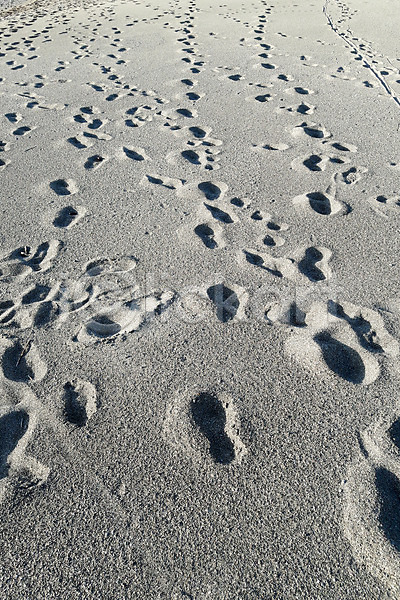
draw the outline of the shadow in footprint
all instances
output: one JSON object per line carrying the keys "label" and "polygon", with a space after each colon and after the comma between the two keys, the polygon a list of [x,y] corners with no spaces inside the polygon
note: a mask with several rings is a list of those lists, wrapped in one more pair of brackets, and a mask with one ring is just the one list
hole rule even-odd
{"label": "shadow in footprint", "polygon": [[185,150],[181,152],[182,157],[189,161],[190,163],[198,165],[201,164],[199,158],[199,156],[195,151],[191,150]]}
{"label": "shadow in footprint", "polygon": [[31,304],[44,301],[49,294],[51,290],[50,286],[36,284],[37,285],[23,296],[22,300],[22,304]]}
{"label": "shadow in footprint", "polygon": [[75,208],[71,206],[67,206],[62,209],[58,214],[54,220],[53,225],[58,228],[65,228],[69,227],[78,216],[78,212]]}
{"label": "shadow in footprint", "polygon": [[211,212],[213,218],[217,220],[226,224],[230,224],[233,223],[233,220],[228,213],[214,206],[204,203],[205,207]]}
{"label": "shadow in footprint", "polygon": [[189,127],[189,131],[191,132],[193,136],[199,139],[206,137],[206,132],[202,129],[196,126],[192,126],[194,127]]}
{"label": "shadow in footprint", "polygon": [[209,182],[202,182],[198,184],[198,189],[204,194],[207,199],[212,201],[217,199],[221,196],[221,192],[220,188],[216,185],[208,181]]}
{"label": "shadow in footprint", "polygon": [[310,157],[303,161],[304,166],[305,166],[311,171],[320,171],[322,170],[320,166],[319,165],[322,161],[321,157],[317,155],[311,155]]}
{"label": "shadow in footprint", "polygon": [[7,458],[16,447],[18,443],[28,429],[29,417],[25,411],[20,410],[16,411],[13,411],[5,415],[0,418],[0,480],[8,475],[9,466],[7,463]]}
{"label": "shadow in footprint", "polygon": [[307,95],[309,94],[309,90],[306,89],[301,87],[295,87],[294,89],[298,94],[303,95]]}
{"label": "shadow in footprint", "polygon": [[21,342],[17,341],[14,345],[6,349],[2,358],[2,365],[4,376],[8,379],[17,382],[28,382],[36,378],[32,368],[28,364],[25,358],[30,349],[31,344],[29,341],[26,346],[22,346]]}
{"label": "shadow in footprint", "polygon": [[69,137],[67,141],[74,146],[79,149],[83,149],[87,147],[87,146],[76,137]]}
{"label": "shadow in footprint", "polygon": [[218,247],[218,245],[214,238],[214,230],[206,224],[201,224],[195,227],[194,231],[200,238],[203,242],[207,248],[214,249]]}
{"label": "shadow in footprint", "polygon": [[312,107],[311,107],[306,104],[303,103],[298,106],[297,111],[298,113],[307,115],[310,111]]}
{"label": "shadow in footprint", "polygon": [[306,250],[304,258],[300,261],[298,265],[300,272],[306,276],[309,280],[314,282],[321,281],[325,280],[326,278],[322,270],[317,267],[316,263],[320,262],[323,258],[323,254],[315,247],[311,247]]}
{"label": "shadow in footprint", "polygon": [[82,428],[87,422],[88,418],[85,405],[82,402],[81,396],[70,381],[64,385],[64,411],[65,417],[70,423]]}
{"label": "shadow in footprint", "polygon": [[290,325],[297,327],[306,327],[306,313],[300,309],[296,302],[293,302],[290,304],[288,316]]}
{"label": "shadow in footprint", "polygon": [[47,301],[40,304],[38,309],[34,318],[34,326],[39,328],[43,327],[49,323],[54,321],[60,314],[60,310],[56,303],[51,301]]}
{"label": "shadow in footprint", "polygon": [[62,179],[58,179],[49,183],[51,189],[58,195],[71,195],[71,191],[70,191],[68,182]]}
{"label": "shadow in footprint", "polygon": [[16,312],[14,309],[14,304],[11,300],[9,301],[0,302],[0,323],[6,323],[10,321],[15,316]]}
{"label": "shadow in footprint", "polygon": [[20,127],[13,132],[13,135],[17,136],[22,136],[31,131],[31,128],[26,126],[21,126],[23,127]]}
{"label": "shadow in footprint", "polygon": [[[272,268],[267,266],[262,256],[253,253],[246,250],[243,251],[248,263],[261,268],[265,270],[275,276],[281,278],[284,276],[277,268]],[[271,240],[268,240],[266,235],[263,242],[267,245],[274,245],[267,242],[271,242]],[[275,245],[275,241],[273,240],[273,241]]]}
{"label": "shadow in footprint", "polygon": [[379,496],[380,507],[379,514],[379,519],[382,530],[387,539],[397,551],[400,551],[400,483],[397,477],[392,472],[382,467],[375,469],[375,480],[376,486]]}
{"label": "shadow in footprint", "polygon": [[96,155],[89,157],[85,163],[84,164],[85,169],[93,169],[97,168],[105,159],[101,156],[99,155]]}
{"label": "shadow in footprint", "polygon": [[225,323],[231,320],[236,316],[240,303],[238,298],[235,292],[221,283],[209,287],[207,290],[207,294],[211,301],[213,301],[217,308],[217,317],[221,322]]}
{"label": "shadow in footprint", "polygon": [[312,209],[319,214],[327,216],[331,214],[332,210],[331,206],[331,202],[329,198],[323,194],[319,192],[314,192],[306,194]]}
{"label": "shadow in footprint", "polygon": [[43,266],[42,264],[45,260],[49,252],[50,248],[50,242],[44,242],[37,247],[36,251],[32,256],[32,249],[28,246],[21,247],[12,252],[10,258],[14,260],[18,260],[23,263],[29,266],[32,270],[36,272],[42,270]]}
{"label": "shadow in footprint", "polygon": [[328,331],[315,335],[314,340],[320,347],[325,361],[328,367],[335,373],[345,380],[355,384],[361,384],[365,377],[365,366],[358,352],[349,346],[333,338]]}
{"label": "shadow in footprint", "polygon": [[189,118],[193,118],[193,114],[190,110],[183,108],[179,109],[177,109],[176,112],[182,116]]}
{"label": "shadow in footprint", "polygon": [[392,441],[399,450],[400,450],[400,418],[399,418],[392,424],[388,431],[388,433]]}
{"label": "shadow in footprint", "polygon": [[139,153],[133,150],[126,147],[124,147],[123,150],[126,156],[131,159],[137,161],[144,161],[144,156],[143,156]]}
{"label": "shadow in footprint", "polygon": [[48,242],[44,242],[39,245],[35,253],[32,258],[28,262],[29,266],[35,271],[40,271],[42,267],[41,268],[41,264],[45,259],[48,253],[50,248],[50,244]]}
{"label": "shadow in footprint", "polygon": [[384,351],[382,347],[379,343],[379,339],[376,332],[371,325],[371,323],[360,314],[354,317],[350,317],[344,310],[340,304],[330,300],[328,303],[328,309],[330,313],[337,317],[344,319],[351,327],[356,334],[362,347],[371,352],[382,353]]}
{"label": "shadow in footprint", "polygon": [[211,393],[201,393],[191,402],[191,411],[193,419],[195,423],[208,440],[210,445],[210,453],[215,463],[228,464],[234,460],[235,456],[234,446],[231,440],[225,431],[226,419],[226,414],[225,409],[217,396]]}

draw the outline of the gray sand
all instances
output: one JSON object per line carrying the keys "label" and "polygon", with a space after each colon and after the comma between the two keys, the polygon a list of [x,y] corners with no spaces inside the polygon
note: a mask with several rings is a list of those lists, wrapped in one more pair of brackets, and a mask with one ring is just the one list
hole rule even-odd
{"label": "gray sand", "polygon": [[0,541],[0,600],[69,599],[223,600],[400,598],[400,411],[399,396],[400,283],[398,276],[400,204],[400,81],[399,14],[391,2],[318,0],[312,3],[173,0],[164,4],[122,1],[55,4],[41,2],[4,12],[0,28],[0,175],[1,179],[0,280]]}

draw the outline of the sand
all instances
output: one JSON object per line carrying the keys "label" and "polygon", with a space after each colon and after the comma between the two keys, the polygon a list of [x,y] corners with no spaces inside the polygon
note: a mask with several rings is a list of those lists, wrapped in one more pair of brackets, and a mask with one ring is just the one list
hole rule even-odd
{"label": "sand", "polygon": [[37,1],[22,6],[2,3],[0,59],[0,327],[0,600],[89,599],[212,600],[400,598],[400,404],[399,392],[400,286],[398,275],[400,204],[400,81],[399,12],[390,1],[255,2],[206,0],[65,2]]}

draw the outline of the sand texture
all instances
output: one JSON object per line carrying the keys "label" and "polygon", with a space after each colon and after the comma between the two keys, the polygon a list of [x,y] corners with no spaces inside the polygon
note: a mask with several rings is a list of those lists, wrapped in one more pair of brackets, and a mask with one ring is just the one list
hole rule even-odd
{"label": "sand texture", "polygon": [[0,32],[0,600],[380,600],[400,598],[400,270],[400,9],[395,0],[240,1],[199,0],[64,2],[36,0],[23,5],[2,4]]}

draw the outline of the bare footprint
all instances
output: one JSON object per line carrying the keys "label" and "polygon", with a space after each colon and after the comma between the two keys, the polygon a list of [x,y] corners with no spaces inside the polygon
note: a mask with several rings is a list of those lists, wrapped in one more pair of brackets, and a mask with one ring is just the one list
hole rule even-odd
{"label": "bare footprint", "polygon": [[305,209],[322,216],[339,215],[344,215],[350,212],[350,207],[337,199],[336,179],[334,175],[332,182],[324,192],[319,191],[303,194],[294,198],[292,201],[295,206]]}
{"label": "bare footprint", "polygon": [[200,238],[206,247],[210,249],[223,248],[225,245],[223,241],[222,228],[218,224],[210,223],[203,223],[196,226],[194,230],[195,234]]}
{"label": "bare footprint", "polygon": [[194,423],[207,440],[209,445],[209,452],[213,461],[218,464],[227,465],[237,461],[241,454],[243,455],[244,447],[239,438],[239,426],[232,401],[224,395],[220,397],[216,394],[212,392],[202,392],[195,397],[191,403],[191,415]]}
{"label": "bare footprint", "polygon": [[47,373],[47,364],[41,359],[37,348],[30,338],[25,341],[10,338],[6,340],[4,338],[0,341],[3,348],[3,355],[1,361],[3,374],[8,380],[27,383],[32,382],[41,381]]}
{"label": "bare footprint", "polygon": [[86,213],[86,209],[84,207],[80,206],[75,207],[71,206],[67,206],[60,210],[53,222],[53,225],[58,228],[64,228],[68,229],[79,222],[83,217]]}
{"label": "bare footprint", "polygon": [[60,196],[67,195],[71,195],[77,193],[78,188],[74,181],[70,180],[58,179],[49,183],[50,187],[56,194]]}
{"label": "bare footprint", "polygon": [[64,414],[66,421],[78,427],[85,426],[97,410],[97,398],[96,389],[90,382],[78,379],[68,382],[64,386],[64,394],[63,398],[64,406]]}
{"label": "bare footprint", "polygon": [[214,304],[216,308],[216,313],[218,320],[222,323],[226,323],[230,321],[238,321],[244,319],[244,311],[248,296],[245,290],[239,286],[235,285],[229,287],[222,283],[218,283],[207,288],[207,295]]}

